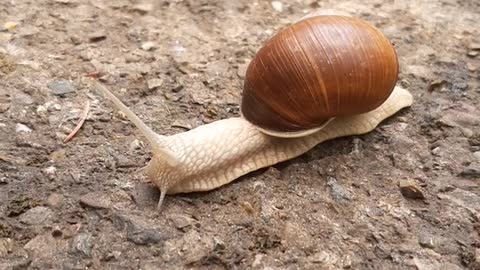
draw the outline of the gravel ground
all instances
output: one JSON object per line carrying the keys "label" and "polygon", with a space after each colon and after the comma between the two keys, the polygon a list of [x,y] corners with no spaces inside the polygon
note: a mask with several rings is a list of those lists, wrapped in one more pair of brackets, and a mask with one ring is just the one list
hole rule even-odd
{"label": "gravel ground", "polygon": [[[0,11],[0,58],[0,269],[421,269],[480,269],[480,27],[480,2],[475,0],[410,1],[404,0],[326,1],[304,0],[284,1],[174,0],[170,1],[30,0],[2,0]],[[244,176],[230,184],[210,192],[168,196],[162,213],[155,210],[158,192],[144,177],[140,170],[150,158],[149,149],[137,130],[102,97],[87,86],[85,74],[99,74],[107,85],[147,123],[161,134],[169,135],[223,118],[237,116],[245,70],[250,60],[266,39],[281,28],[310,12],[319,11],[357,16],[373,23],[393,41],[397,49],[401,66],[399,84],[411,91],[415,98],[414,105],[384,122],[369,134],[338,139],[324,143],[298,158]],[[62,142],[75,126],[87,103],[90,107],[87,119],[78,134],[68,143]]]}

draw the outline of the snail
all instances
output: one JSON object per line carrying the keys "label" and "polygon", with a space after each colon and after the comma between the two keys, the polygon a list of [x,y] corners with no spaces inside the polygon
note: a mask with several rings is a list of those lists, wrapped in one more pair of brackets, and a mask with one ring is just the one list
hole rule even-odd
{"label": "snail", "polygon": [[159,210],[167,194],[172,194],[212,190],[228,183],[247,173],[302,155],[321,142],[338,137],[368,133],[374,129],[380,122],[413,103],[413,97],[408,91],[396,85],[399,66],[395,49],[386,37],[376,28],[363,20],[346,16],[326,15],[303,19],[285,28],[269,39],[253,58],[247,69],[240,108],[240,116],[216,121],[172,136],[158,135],[102,84],[95,82],[96,87],[122,111],[147,139],[152,149],[152,158],[144,168],[145,174],[160,189]]}

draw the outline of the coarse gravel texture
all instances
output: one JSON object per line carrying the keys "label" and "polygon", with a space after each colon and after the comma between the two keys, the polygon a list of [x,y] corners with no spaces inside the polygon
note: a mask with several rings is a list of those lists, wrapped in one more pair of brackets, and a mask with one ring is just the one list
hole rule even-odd
{"label": "coarse gravel texture", "polygon": [[[475,0],[318,1],[312,0],[277,1],[183,0],[172,1],[28,0],[2,0],[0,11],[0,51],[0,269],[408,269],[480,269],[480,27],[480,2]],[[162,213],[155,209],[158,191],[147,182],[140,170],[150,158],[148,146],[137,130],[104,98],[88,86],[85,75],[98,76],[134,111],[160,134],[169,135],[223,118],[237,116],[245,70],[257,50],[275,32],[312,11],[358,16],[380,28],[395,44],[401,65],[399,83],[415,96],[415,104],[390,118],[369,134],[336,139],[322,144],[298,158],[244,176],[232,183],[210,192],[167,196]],[[62,142],[76,124],[88,100],[91,104],[88,118],[76,136],[67,143]]]}

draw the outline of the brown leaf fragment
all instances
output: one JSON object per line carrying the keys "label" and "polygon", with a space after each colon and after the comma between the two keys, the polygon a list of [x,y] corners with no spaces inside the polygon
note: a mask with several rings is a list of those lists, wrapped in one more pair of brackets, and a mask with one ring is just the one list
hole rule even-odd
{"label": "brown leaf fragment", "polygon": [[402,180],[399,185],[400,186],[400,190],[402,194],[405,198],[414,199],[420,199],[422,200],[426,198],[420,188],[418,188],[415,184],[410,181],[406,180]]}

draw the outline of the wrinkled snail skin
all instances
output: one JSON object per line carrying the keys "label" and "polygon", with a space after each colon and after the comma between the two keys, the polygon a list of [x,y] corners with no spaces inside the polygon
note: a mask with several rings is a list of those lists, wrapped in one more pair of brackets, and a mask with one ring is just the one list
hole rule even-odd
{"label": "wrinkled snail skin", "polygon": [[363,114],[335,118],[326,127],[315,133],[308,136],[296,138],[278,138],[264,134],[242,117],[231,118],[217,121],[196,128],[189,131],[169,136],[164,136],[156,134],[107,89],[103,85],[97,84],[97,88],[101,90],[137,127],[148,140],[152,148],[152,158],[145,168],[145,172],[148,177],[161,191],[160,207],[166,194],[170,194],[212,190],[228,183],[247,173],[299,156],[324,141],[344,136],[363,134],[371,131],[382,121],[402,109],[411,105],[413,101],[412,95],[406,90],[400,87],[396,87],[390,96],[384,103],[374,110]]}
{"label": "wrinkled snail skin", "polygon": [[228,183],[243,175],[261,168],[270,166],[280,162],[294,158],[303,154],[324,141],[344,136],[364,134],[373,130],[379,123],[399,110],[412,104],[413,99],[409,92],[401,88],[396,88],[389,99],[381,106],[375,110],[368,113],[352,116],[336,118],[324,128],[317,132],[308,136],[296,138],[279,138],[263,134],[251,124],[242,118],[233,118],[217,121],[207,125],[201,126],[191,131],[175,135],[167,138],[169,146],[181,145],[180,159],[184,165],[184,175],[175,175],[171,177],[181,180],[168,189],[168,194],[212,190]]}
{"label": "wrinkled snail skin", "polygon": [[146,175],[161,191],[158,207],[160,208],[166,194],[212,190],[228,183],[247,173],[299,156],[324,141],[343,136],[363,134],[371,131],[382,121],[413,102],[412,94],[400,87],[395,87],[398,76],[398,61],[394,47],[380,31],[368,23],[359,19],[341,16],[317,16],[299,21],[277,33],[260,49],[247,68],[240,109],[241,117],[220,120],[188,131],[170,136],[158,135],[105,87],[97,82],[97,87],[132,121],[147,139],[152,149],[152,158],[145,168]]}

